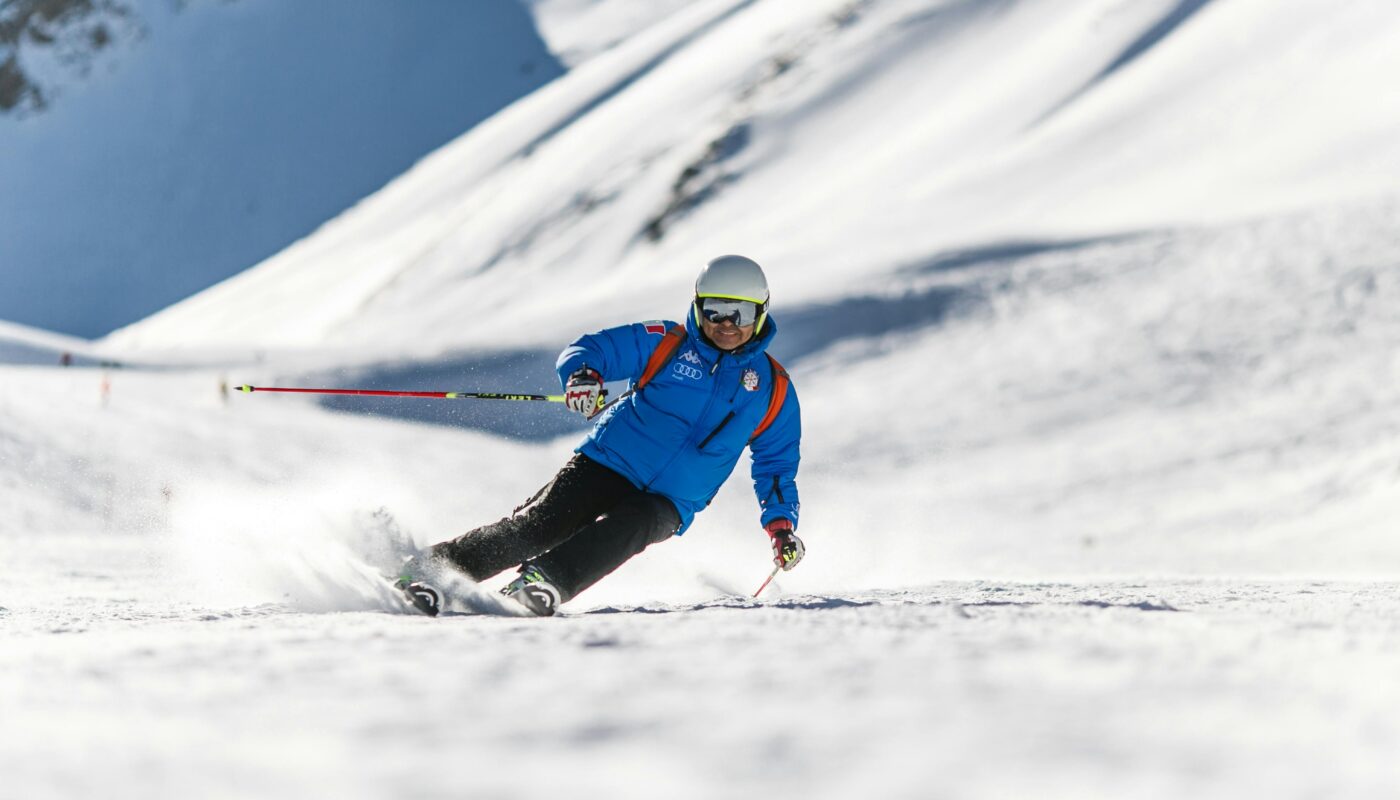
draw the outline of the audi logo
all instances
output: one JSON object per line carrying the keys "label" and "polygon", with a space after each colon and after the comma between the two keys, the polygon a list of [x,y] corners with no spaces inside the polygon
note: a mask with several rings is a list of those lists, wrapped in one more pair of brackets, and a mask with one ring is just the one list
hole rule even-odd
{"label": "audi logo", "polygon": [[702,379],[704,371],[685,364],[678,363],[673,365],[673,371],[681,376],[696,380]]}

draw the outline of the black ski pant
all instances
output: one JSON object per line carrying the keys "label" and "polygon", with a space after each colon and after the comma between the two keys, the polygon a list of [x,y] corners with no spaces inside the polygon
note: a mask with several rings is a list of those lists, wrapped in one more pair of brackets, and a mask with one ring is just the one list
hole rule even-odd
{"label": "black ski pant", "polygon": [[578,453],[539,492],[510,516],[434,546],[429,551],[432,558],[444,559],[478,582],[529,560],[560,590],[563,602],[571,599],[650,545],[666,540],[680,529],[679,513],[667,498],[635,488],[628,479]]}

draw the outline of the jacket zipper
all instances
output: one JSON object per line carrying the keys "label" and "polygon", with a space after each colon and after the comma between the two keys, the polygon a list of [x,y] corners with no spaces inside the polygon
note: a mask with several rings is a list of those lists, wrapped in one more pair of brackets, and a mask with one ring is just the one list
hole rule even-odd
{"label": "jacket zipper", "polygon": [[731,410],[715,428],[697,445],[697,449],[703,449],[729,422],[735,416],[735,412]]}
{"label": "jacket zipper", "polygon": [[[651,475],[642,488],[648,490],[658,477],[668,469],[686,448],[688,444],[683,444],[672,453],[665,464]],[[719,390],[718,383],[712,386],[704,408],[701,413],[701,418],[707,415],[714,403]],[[717,357],[714,365],[710,371],[711,376],[715,373],[719,367],[723,352]],[[687,443],[693,440],[688,437]]]}

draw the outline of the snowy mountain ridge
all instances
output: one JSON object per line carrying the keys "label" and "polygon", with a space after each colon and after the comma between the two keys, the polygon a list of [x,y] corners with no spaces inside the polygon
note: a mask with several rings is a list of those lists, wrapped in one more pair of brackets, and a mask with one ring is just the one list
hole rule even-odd
{"label": "snowy mountain ridge", "polygon": [[[317,236],[231,282],[110,337],[113,347],[206,346],[313,347],[333,341],[367,347],[395,340],[421,354],[501,344],[503,327],[529,342],[556,341],[578,325],[600,325],[626,315],[654,315],[657,292],[675,293],[713,249],[750,252],[769,265],[787,307],[826,303],[855,292],[902,290],[901,270],[954,251],[1026,240],[1078,239],[1188,224],[1213,224],[1388,194],[1399,157],[1389,131],[1400,117],[1383,62],[1397,51],[1391,5],[1367,1],[1320,17],[1312,3],[883,3],[754,3],[714,0],[673,15],[616,50],[603,53],[447,148]],[[596,309],[584,319],[559,314],[561,307]],[[457,324],[464,312],[479,324]]]}
{"label": "snowy mountain ridge", "polygon": [[[16,44],[6,57],[6,34],[0,38],[0,105],[13,87],[14,113],[0,114],[0,318],[92,338],[141,318],[274,254],[371,193],[430,151],[562,72],[517,0],[418,3],[336,2],[117,0],[78,3],[19,0],[0,10],[0,32],[14,26]],[[103,46],[87,41],[101,33]]]}

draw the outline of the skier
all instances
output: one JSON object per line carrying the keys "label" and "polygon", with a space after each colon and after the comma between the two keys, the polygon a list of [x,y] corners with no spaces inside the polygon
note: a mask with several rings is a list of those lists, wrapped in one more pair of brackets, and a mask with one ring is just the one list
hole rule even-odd
{"label": "skier", "polygon": [[768,314],[769,292],[761,266],[746,257],[728,254],[709,261],[700,272],[685,326],[659,321],[637,323],[582,336],[561,352],[556,364],[569,409],[590,418],[599,412],[604,381],[631,380],[632,388],[608,408],[569,462],[542,488],[510,516],[424,550],[406,562],[397,583],[419,610],[435,616],[443,605],[442,570],[454,569],[479,582],[518,564],[520,575],[500,591],[537,615],[546,616],[647,547],[684,532],[731,473],[746,445],[752,454],[752,476],[761,511],[760,522],[770,538],[776,566],[789,571],[802,559],[806,548],[796,534],[799,506],[795,477],[799,462],[800,408],[785,371],[765,351],[778,331]]}

